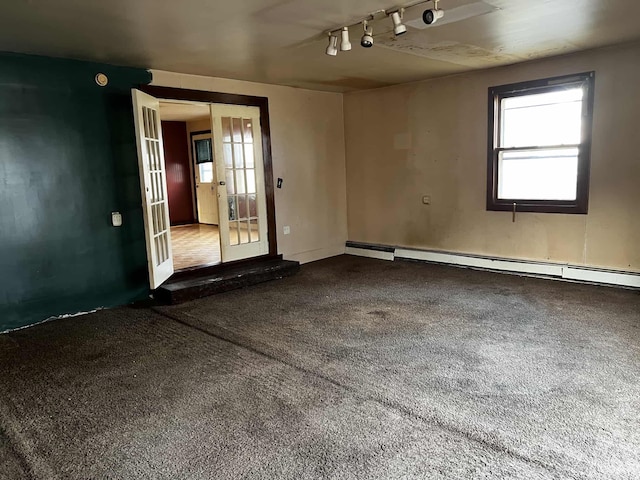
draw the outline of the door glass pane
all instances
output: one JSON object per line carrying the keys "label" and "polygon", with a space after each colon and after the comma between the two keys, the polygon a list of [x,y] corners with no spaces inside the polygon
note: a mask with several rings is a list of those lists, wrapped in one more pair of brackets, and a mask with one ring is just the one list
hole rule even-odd
{"label": "door glass pane", "polygon": [[252,121],[249,119],[244,119],[242,120],[243,126],[244,142],[247,143],[253,143]]}
{"label": "door glass pane", "polygon": [[205,139],[199,139],[194,141],[195,147],[195,159],[198,164],[202,163],[211,162],[213,161],[212,148],[212,143],[210,138]]}
{"label": "door glass pane", "polygon": [[248,217],[247,205],[247,201],[245,196],[238,196],[238,217],[240,220],[247,219]]}
{"label": "door glass pane", "polygon": [[233,142],[236,143],[242,143],[242,128],[241,119],[237,118],[233,118],[232,121],[232,128]]}
{"label": "door glass pane", "polygon": [[565,149],[501,152],[499,159],[498,198],[510,200],[528,199],[539,200],[573,200],[577,199],[578,148],[569,148]]}
{"label": "door glass pane", "polygon": [[228,200],[229,220],[237,220],[237,197],[235,196],[230,196],[229,195]]}
{"label": "door glass pane", "polygon": [[157,184],[157,201],[161,201],[164,200],[163,180],[163,176],[161,171],[158,172],[154,174],[156,178]]}
{"label": "door glass pane", "polygon": [[241,236],[241,243],[244,244],[250,243],[250,235],[249,222],[250,221],[246,220],[241,222],[241,228],[240,232]]}
{"label": "door glass pane", "polygon": [[244,153],[242,144],[235,144],[233,145],[234,149],[234,158],[235,168],[244,168]]}
{"label": "door glass pane", "polygon": [[247,193],[256,193],[256,185],[255,170],[253,169],[248,169],[247,168],[246,173]]}
{"label": "door glass pane", "polygon": [[199,171],[199,175],[200,183],[213,183],[213,165],[212,161],[207,163],[202,163],[198,165]]}
{"label": "door glass pane", "polygon": [[234,178],[234,171],[231,169],[227,169],[226,172],[226,178],[225,180],[226,184],[227,194],[235,194],[236,192]]}
{"label": "door glass pane", "polygon": [[230,244],[233,245],[239,245],[239,241],[238,222],[234,221],[229,223],[229,232]]}
{"label": "door glass pane", "polygon": [[242,194],[247,193],[246,188],[244,170],[235,170],[236,176],[236,186],[237,190],[236,191],[238,194]]}
{"label": "door glass pane", "polygon": [[255,168],[254,155],[254,149],[253,144],[249,144],[245,143],[244,148],[244,152],[245,162],[246,168]]}
{"label": "door glass pane", "polygon": [[223,155],[224,159],[225,167],[230,168],[234,167],[233,166],[232,144],[228,143],[224,143],[226,144],[223,144]]}
{"label": "door glass pane", "polygon": [[248,195],[248,200],[249,216],[252,217],[257,217],[257,208],[256,195],[254,194],[252,195]]}
{"label": "door glass pane", "polygon": [[223,142],[231,142],[231,125],[230,118],[226,117],[222,117],[222,136]]}
{"label": "door glass pane", "polygon": [[258,220],[256,219],[251,219],[249,223],[250,227],[250,241],[253,242],[257,242],[261,239],[259,237],[258,224]]}

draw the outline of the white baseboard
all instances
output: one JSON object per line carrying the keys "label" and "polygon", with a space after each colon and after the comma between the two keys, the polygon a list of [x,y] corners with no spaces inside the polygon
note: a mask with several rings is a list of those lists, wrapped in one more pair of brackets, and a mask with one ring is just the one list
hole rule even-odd
{"label": "white baseboard", "polygon": [[394,255],[393,251],[381,251],[362,248],[352,247],[346,247],[345,253],[351,255],[373,258],[382,260],[393,261],[394,259]]}
{"label": "white baseboard", "polygon": [[602,269],[562,264],[531,261],[503,258],[495,258],[445,252],[395,248],[395,258],[417,260],[476,268],[511,272],[529,275],[540,275],[554,278],[584,282],[614,285],[635,288],[640,288],[640,273]]}
{"label": "white baseboard", "polygon": [[390,261],[397,259],[414,260],[490,270],[509,272],[518,274],[538,276],[582,282],[613,285],[635,288],[640,288],[640,273],[636,272],[605,269],[557,263],[532,261],[449,252],[413,249],[380,245],[370,245],[362,243],[348,242],[345,253],[360,256]]}
{"label": "white baseboard", "polygon": [[640,288],[640,274],[628,272],[592,269],[581,267],[576,267],[569,265],[563,269],[562,278],[572,280],[597,283],[618,285],[627,287]]}
{"label": "white baseboard", "polygon": [[396,248],[394,257],[402,259],[410,259],[464,266],[475,268],[515,272],[524,273],[534,275],[541,275],[561,277],[563,272],[563,265],[559,264],[533,262],[500,258],[483,257],[441,252]]}

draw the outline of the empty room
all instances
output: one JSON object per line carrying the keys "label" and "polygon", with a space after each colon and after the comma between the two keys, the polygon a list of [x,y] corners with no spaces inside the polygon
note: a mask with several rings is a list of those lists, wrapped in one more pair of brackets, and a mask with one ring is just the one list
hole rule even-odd
{"label": "empty room", "polygon": [[507,479],[635,480],[640,478],[640,54],[640,3],[630,0],[436,0],[407,2],[388,0],[116,1],[4,0],[0,20],[0,480],[101,479]]}

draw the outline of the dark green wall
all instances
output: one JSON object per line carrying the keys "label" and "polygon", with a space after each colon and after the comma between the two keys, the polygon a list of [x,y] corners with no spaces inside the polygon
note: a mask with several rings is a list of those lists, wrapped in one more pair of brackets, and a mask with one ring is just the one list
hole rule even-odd
{"label": "dark green wall", "polygon": [[[56,315],[130,303],[147,295],[149,287],[148,283],[137,159],[130,88],[151,82],[151,75],[145,70],[42,57],[0,53],[0,331],[34,323]],[[123,213],[124,226],[118,228],[111,226],[111,211]],[[98,87],[93,79],[97,72],[105,73],[109,79],[108,87]]]}

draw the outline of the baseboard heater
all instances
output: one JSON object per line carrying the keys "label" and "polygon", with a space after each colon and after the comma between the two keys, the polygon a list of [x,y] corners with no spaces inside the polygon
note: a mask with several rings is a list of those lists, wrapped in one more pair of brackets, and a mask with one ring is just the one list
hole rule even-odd
{"label": "baseboard heater", "polygon": [[391,261],[398,260],[410,260],[444,264],[487,270],[510,272],[524,275],[539,276],[574,281],[621,286],[640,289],[640,273],[626,271],[596,268],[559,263],[540,262],[451,252],[405,248],[348,241],[346,245],[346,254],[355,255]]}

